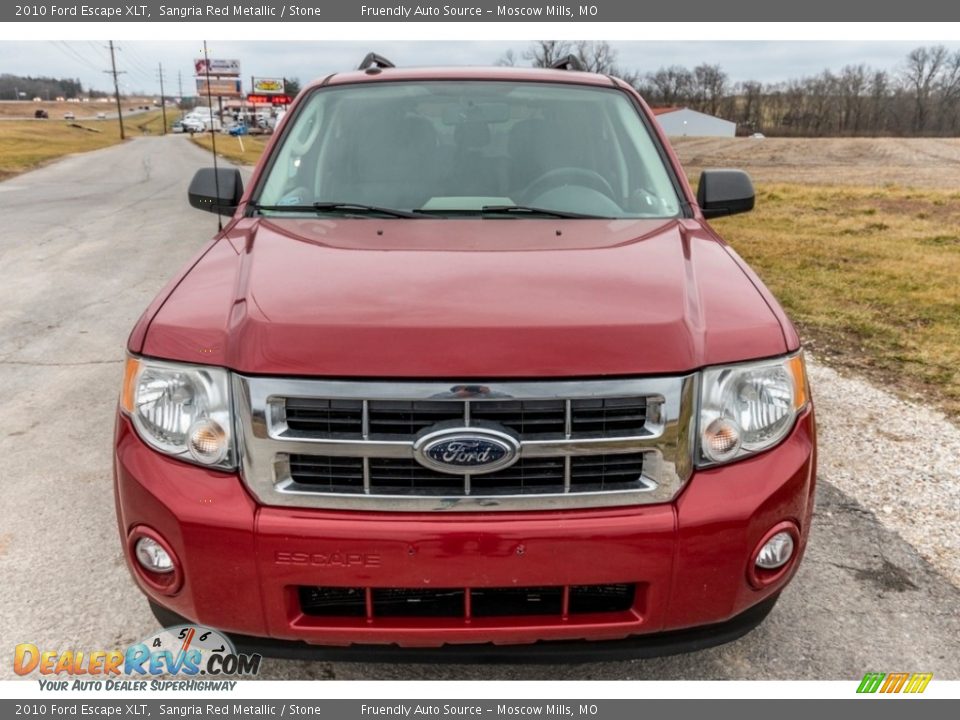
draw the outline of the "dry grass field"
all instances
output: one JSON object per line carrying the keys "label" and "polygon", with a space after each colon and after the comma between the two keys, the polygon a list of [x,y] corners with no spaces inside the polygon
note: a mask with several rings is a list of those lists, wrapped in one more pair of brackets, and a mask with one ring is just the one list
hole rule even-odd
{"label": "dry grass field", "polygon": [[[233,137],[223,134],[216,134],[216,154],[236,163],[252,165],[258,161],[271,137],[267,135],[250,135],[239,137]],[[210,151],[213,143],[210,133],[197,133],[190,138],[197,144]]]}
{"label": "dry grass field", "polygon": [[[51,118],[47,120],[10,120],[0,121],[0,180],[31,169],[69,154],[100,149],[120,142],[117,119],[64,121]],[[159,134],[162,130],[162,117],[160,111],[152,111],[125,117],[124,124],[127,136]],[[173,122],[177,114],[167,111],[168,124]]]}
{"label": "dry grass field", "polygon": [[819,358],[855,370],[898,392],[934,401],[956,419],[960,416],[960,139],[763,139],[677,138],[673,143],[693,183],[702,167],[739,167],[751,173],[758,190],[755,212],[715,221],[717,229],[765,280],[796,321],[807,344]]}

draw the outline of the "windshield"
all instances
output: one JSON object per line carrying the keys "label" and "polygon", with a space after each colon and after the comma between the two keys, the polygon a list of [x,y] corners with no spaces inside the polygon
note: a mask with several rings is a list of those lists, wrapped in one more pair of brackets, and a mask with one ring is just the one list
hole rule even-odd
{"label": "windshield", "polygon": [[254,204],[265,215],[314,212],[395,217],[490,215],[521,217],[665,218],[679,215],[681,203],[661,156],[632,102],[623,92],[610,88],[525,82],[430,81],[362,84],[316,90],[292,120]]}

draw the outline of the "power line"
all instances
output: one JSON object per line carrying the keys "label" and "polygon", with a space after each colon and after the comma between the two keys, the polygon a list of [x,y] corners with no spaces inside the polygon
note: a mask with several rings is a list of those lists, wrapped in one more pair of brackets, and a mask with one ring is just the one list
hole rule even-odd
{"label": "power line", "polygon": [[130,53],[130,48],[127,46],[115,45],[116,49],[122,51],[126,52],[127,65],[132,73],[137,76],[140,80],[144,80],[150,83],[154,82],[155,78],[152,72],[141,65],[136,61]]}
{"label": "power line", "polygon": [[79,62],[89,69],[99,72],[102,69],[91,63],[88,59],[81,55],[64,41],[50,41],[53,46],[55,47],[73,62]]}
{"label": "power line", "polygon": [[146,63],[133,48],[133,45],[118,45],[118,49],[124,51],[130,66],[137,72],[147,78],[152,78],[152,71]]}

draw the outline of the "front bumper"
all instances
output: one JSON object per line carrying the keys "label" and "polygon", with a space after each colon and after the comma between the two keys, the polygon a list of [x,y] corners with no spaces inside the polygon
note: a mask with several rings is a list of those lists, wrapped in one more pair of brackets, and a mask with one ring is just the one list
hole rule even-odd
{"label": "front bumper", "polygon": [[[806,410],[787,439],[772,451],[731,465],[697,472],[673,503],[591,510],[445,514],[356,512],[258,506],[238,476],[191,466],[164,456],[142,444],[126,417],[117,418],[115,476],[118,521],[132,575],[152,602],[176,616],[249,638],[269,638],[280,649],[298,641],[313,645],[433,647],[444,645],[505,645],[584,640],[613,641],[642,635],[650,639],[701,626],[713,645],[744,633],[764,616],[795,571],[808,537],[815,478],[815,429],[812,409]],[[301,612],[298,586],[385,588],[496,588],[568,586],[635,583],[635,599],[629,610],[568,616],[428,617],[317,617]],[[131,557],[131,532],[144,526],[161,535],[179,559],[181,576],[176,593],[144,580]],[[798,549],[789,568],[760,589],[748,582],[748,572],[757,544],[771,527],[787,520],[798,528]]]}

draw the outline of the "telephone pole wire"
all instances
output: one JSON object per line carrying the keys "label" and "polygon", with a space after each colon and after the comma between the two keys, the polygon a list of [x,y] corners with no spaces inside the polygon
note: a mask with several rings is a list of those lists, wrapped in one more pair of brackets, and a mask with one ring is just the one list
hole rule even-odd
{"label": "telephone pole wire", "polygon": [[158,69],[160,84],[161,95],[160,100],[161,100],[162,120],[163,124],[162,133],[164,136],[167,132],[166,101],[164,90],[164,78],[162,66],[162,63],[158,63]]}
{"label": "telephone pole wire", "polygon": [[121,140],[125,140],[125,132],[123,122],[119,91],[118,80],[117,76],[123,72],[118,73],[115,61],[115,48],[112,40],[110,40],[108,47],[111,59],[111,70],[105,72],[113,76],[116,103],[118,114],[119,127]]}

